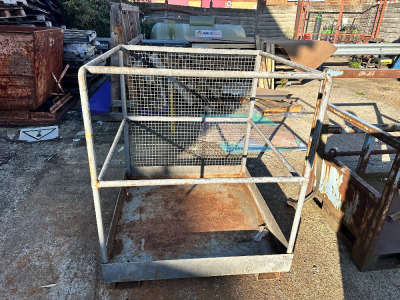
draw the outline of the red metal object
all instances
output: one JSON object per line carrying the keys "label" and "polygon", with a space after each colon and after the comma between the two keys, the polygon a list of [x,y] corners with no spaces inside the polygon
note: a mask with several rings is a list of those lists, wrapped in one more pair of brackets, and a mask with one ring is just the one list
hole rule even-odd
{"label": "red metal object", "polygon": [[343,13],[344,8],[345,0],[342,0],[339,14],[336,26],[336,28],[333,43],[336,44],[338,39],[339,31],[340,26],[341,24]]}
{"label": "red metal object", "polygon": [[372,35],[375,39],[378,36],[381,24],[383,18],[384,12],[387,2],[387,0],[380,0],[375,19],[374,26],[372,31]]}
{"label": "red metal object", "polygon": [[[368,37],[372,37],[372,35],[361,34],[349,33],[338,33],[338,36],[353,36]],[[329,35],[329,36],[333,35],[330,33],[306,33],[309,35],[319,35],[324,36]]]}
{"label": "red metal object", "polygon": [[379,20],[377,26],[375,34],[374,32],[374,37],[377,38],[379,34],[380,28],[382,21],[385,9],[387,2],[387,0],[384,0],[384,2],[382,8],[380,12]]}
{"label": "red metal object", "polygon": [[62,71],[63,47],[63,36],[62,29],[56,28],[23,27],[15,26],[0,26],[0,111],[12,111],[35,110],[42,104],[51,97],[53,87],[55,83],[52,76],[52,72],[59,77]]}
{"label": "red metal object", "polygon": [[297,8],[296,18],[295,22],[294,35],[293,39],[296,40],[302,39],[300,37],[300,28],[301,30],[300,22],[302,21],[303,15],[304,1],[306,0],[300,0],[302,1],[298,1]]}
{"label": "red metal object", "polygon": [[372,33],[373,36],[375,36],[374,34],[376,30],[378,22],[379,17],[379,13],[383,3],[383,0],[380,0],[377,10],[377,14],[376,14],[373,28]]}
{"label": "red metal object", "polygon": [[306,5],[305,3],[303,18],[301,28],[300,39],[304,38],[303,37],[303,36],[305,29],[305,25],[306,17],[308,10],[309,0],[306,0]]}
{"label": "red metal object", "polygon": [[[340,33],[339,34],[339,30],[341,23],[345,4],[345,0],[342,0],[340,9],[336,25],[336,28],[334,33],[325,34],[321,33],[306,33],[309,35],[313,35],[315,34],[323,36],[323,35],[334,36],[333,43],[337,43],[340,36],[349,36],[347,37],[355,36],[359,36],[362,40],[369,39],[377,39],[382,21],[384,12],[388,0],[380,0],[379,6],[377,12],[373,29],[371,34]],[[309,0],[300,0],[298,4],[294,30],[294,40],[300,40],[305,39],[305,23],[307,18],[307,14],[309,5]]]}

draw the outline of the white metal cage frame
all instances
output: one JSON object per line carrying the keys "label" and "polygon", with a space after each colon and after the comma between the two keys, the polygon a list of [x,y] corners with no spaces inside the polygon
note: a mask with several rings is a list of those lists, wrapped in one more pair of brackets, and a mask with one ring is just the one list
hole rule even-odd
{"label": "white metal cage frame", "polygon": [[[285,262],[290,266],[304,201],[325,114],[332,84],[331,76],[327,74],[262,51],[254,50],[229,50],[207,49],[119,45],[80,68],[78,76],[94,203],[103,267],[103,277],[107,277],[104,272],[126,274],[115,277],[126,280],[136,280],[157,279],[143,274],[146,265],[129,265],[126,272],[124,265],[109,264],[109,254],[115,220],[113,220],[107,239],[104,230],[99,189],[110,187],[127,187],[202,184],[294,182],[301,185],[297,207],[289,239],[281,237],[280,241],[287,248],[284,256],[274,255],[269,259],[275,268]],[[318,95],[303,173],[301,177],[253,120],[257,83],[259,78],[292,79],[314,79],[322,81]],[[111,74],[120,76],[120,84],[123,119],[100,172],[97,171],[86,79],[87,72],[95,74]],[[244,177],[131,179],[123,180],[104,180],[105,174],[122,135],[124,135],[126,172],[128,176],[133,174],[136,168],[148,166],[178,166],[237,165]],[[251,130],[256,130],[260,137],[277,156],[292,175],[288,177],[251,177],[247,171],[246,166]],[[199,276],[209,276],[233,274],[229,264],[236,263],[234,272],[243,273],[261,272],[258,267],[250,268],[259,258],[252,257],[245,261],[241,258],[214,258],[209,270],[200,266],[210,264],[208,257],[185,261],[151,262],[153,268],[164,268],[165,263],[181,268],[183,264],[188,264],[195,268],[200,268]],[[234,125],[243,132],[243,139],[239,154],[230,155],[219,153],[213,145],[221,127]],[[292,66],[302,72],[259,72],[261,56]],[[119,66],[97,66],[115,54],[119,54]],[[185,276],[171,273],[169,268],[163,278],[177,278]],[[110,276],[106,281],[117,281]],[[287,265],[280,270],[288,270]],[[133,275],[136,270],[139,275]]]}

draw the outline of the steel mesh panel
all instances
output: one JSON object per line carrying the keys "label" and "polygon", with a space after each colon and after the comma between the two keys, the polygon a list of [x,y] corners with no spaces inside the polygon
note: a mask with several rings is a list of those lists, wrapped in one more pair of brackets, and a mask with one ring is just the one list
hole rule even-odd
{"label": "steel mesh panel", "polygon": [[[244,142],[245,130],[245,123],[195,122],[152,122],[131,122],[131,138],[133,161],[134,165],[139,166],[171,166],[176,165],[180,166],[201,165],[236,165],[241,163],[241,154],[243,147],[243,142],[234,142],[239,136]],[[227,125],[234,130],[226,130]]]}
{"label": "steel mesh panel", "polygon": [[[127,77],[128,96],[129,100],[127,107],[129,115],[143,116],[147,115],[158,116],[192,116],[200,117],[205,115],[222,116],[230,114],[248,113],[248,104],[243,102],[243,98],[249,97],[252,83],[252,78],[212,78],[190,77],[150,76],[142,76],[134,75]],[[199,70],[254,71],[255,55],[215,55],[207,54],[149,52],[131,51],[128,61],[128,67],[145,68]]]}
{"label": "steel mesh panel", "polygon": [[[177,76],[178,77],[163,76],[131,75],[127,77],[127,87],[128,93],[127,112],[131,116],[208,117],[247,117],[249,110],[249,100],[253,78],[224,78]],[[245,138],[246,123],[234,123],[232,133],[225,129],[233,123],[172,122],[158,121],[144,122],[131,122],[131,145],[134,165],[139,166],[207,165],[236,165],[241,163],[242,142],[237,140],[238,136]],[[130,51],[128,62],[128,67],[190,70],[229,71],[254,71],[256,55],[232,55],[185,53],[174,53],[143,51]],[[231,134],[236,137],[229,138]]]}

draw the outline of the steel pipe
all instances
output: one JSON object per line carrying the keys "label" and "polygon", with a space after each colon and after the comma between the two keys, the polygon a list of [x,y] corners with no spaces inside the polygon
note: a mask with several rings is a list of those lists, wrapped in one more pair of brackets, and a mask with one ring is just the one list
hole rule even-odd
{"label": "steel pipe", "polygon": [[184,77],[222,78],[263,78],[286,79],[315,79],[322,80],[326,78],[326,74],[321,72],[306,73],[292,72],[266,72],[244,71],[214,71],[210,72],[209,70],[191,70],[169,69],[147,68],[109,67],[111,66],[85,66],[90,73],[97,74],[121,74],[126,75],[161,76]]}
{"label": "steel pipe", "polygon": [[311,137],[310,137],[308,154],[306,158],[306,163],[304,171],[304,175],[305,180],[302,184],[298,201],[295,215],[291,231],[287,249],[287,253],[293,253],[296,239],[300,223],[301,212],[303,207],[307,190],[316,152],[321,134],[322,126],[326,113],[329,98],[332,87],[332,77],[328,76],[321,86],[320,90],[322,94],[322,98],[317,100],[316,108],[314,116],[314,130]]}
{"label": "steel pipe", "polygon": [[87,148],[92,190],[94,203],[97,227],[101,252],[102,260],[103,263],[107,263],[108,260],[106,248],[106,244],[101,210],[100,195],[97,185],[97,173],[95,153],[94,151],[93,134],[90,111],[88,95],[86,77],[86,69],[83,67],[81,67],[78,72],[78,79],[81,102],[83,122],[84,122],[85,134]]}
{"label": "steel pipe", "polygon": [[[250,100],[249,111],[247,121],[246,132],[242,156],[241,167],[241,172],[245,172],[246,168],[248,149],[250,138],[251,127],[251,123],[253,116],[255,104],[255,99],[257,91],[258,80],[257,78],[253,78],[252,83],[251,96]],[[257,72],[260,70],[261,60],[261,56],[257,54],[256,63],[255,61],[254,71]]]}
{"label": "steel pipe", "polygon": [[[187,53],[202,54],[237,55],[250,55],[257,56],[260,52],[256,50],[244,50],[224,49],[222,54],[220,49],[196,48],[191,48],[173,47],[157,47],[156,52],[177,53]],[[151,52],[155,51],[154,46],[132,45],[121,45],[122,48],[129,51],[151,51]]]}
{"label": "steel pipe", "polygon": [[243,123],[247,122],[247,118],[243,117],[182,117],[176,116],[178,117],[158,116],[128,116],[127,119],[131,121],[144,122],[148,121],[157,122],[212,122],[239,122]]}
{"label": "steel pipe", "polygon": [[98,181],[97,186],[98,188],[117,187],[144,186],[151,186],[174,185],[186,185],[209,184],[220,184],[243,183],[281,183],[304,182],[304,177],[238,177],[231,178],[195,178],[173,179],[157,179],[135,180],[126,180],[104,181]]}
{"label": "steel pipe", "polygon": [[115,54],[120,50],[122,49],[122,47],[121,45],[117,45],[117,46],[113,48],[101,55],[97,57],[91,61],[84,65],[84,67],[93,66],[95,66],[104,61],[110,57]]}
{"label": "steel pipe", "polygon": [[[124,143],[125,161],[126,173],[129,174],[131,173],[130,150],[129,126],[129,123],[125,121],[124,128]],[[125,75],[120,75],[120,92],[122,104],[122,113],[124,118],[128,117],[127,116],[127,103],[126,94],[125,79]],[[119,49],[119,66],[122,67],[124,66],[124,58],[123,51]]]}

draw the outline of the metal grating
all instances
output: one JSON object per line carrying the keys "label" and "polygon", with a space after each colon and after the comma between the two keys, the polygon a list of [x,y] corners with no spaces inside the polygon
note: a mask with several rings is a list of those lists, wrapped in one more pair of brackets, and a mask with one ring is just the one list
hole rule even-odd
{"label": "metal grating", "polygon": [[[205,115],[222,116],[229,114],[248,113],[248,104],[243,103],[243,98],[248,97],[252,86],[252,78],[211,78],[189,77],[153,76],[127,76],[128,96],[128,114],[138,116],[186,116],[201,117]],[[254,71],[255,65],[255,56],[249,55],[222,55],[178,53],[148,52],[132,51],[128,59],[128,66],[138,68],[155,68],[164,69],[197,70]]]}
{"label": "metal grating", "polygon": [[[133,162],[136,166],[183,166],[206,165],[239,165],[241,162],[246,123],[198,122],[131,122],[131,139]],[[227,132],[228,127],[232,129]]]}
{"label": "metal grating", "polygon": [[[127,77],[128,100],[127,105],[128,116],[198,117],[247,117],[249,112],[249,99],[253,82],[253,78],[226,78],[153,76],[133,75]],[[143,122],[131,122],[131,145],[134,165],[139,166],[205,165],[240,165],[246,127],[245,123],[229,123],[177,122],[145,121]],[[145,51],[130,51],[128,58],[128,66],[136,68],[149,68],[191,70],[255,71],[256,55],[237,55],[153,52]],[[232,126],[232,132],[226,131],[227,126]],[[229,135],[235,136],[236,140],[233,142]],[[237,140],[237,136],[243,137],[243,141]]]}

